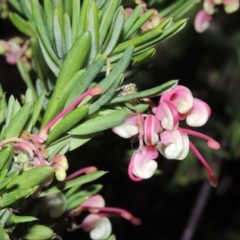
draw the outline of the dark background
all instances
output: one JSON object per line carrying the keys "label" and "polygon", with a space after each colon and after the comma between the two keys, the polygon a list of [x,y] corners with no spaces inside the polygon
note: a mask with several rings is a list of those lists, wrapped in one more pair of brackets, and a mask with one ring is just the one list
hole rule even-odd
{"label": "dark background", "polygon": [[[240,165],[239,161],[240,145],[239,97],[240,75],[239,69],[240,51],[240,16],[239,11],[231,15],[225,14],[220,7],[214,17],[210,29],[202,34],[196,33],[193,27],[193,22],[196,9],[189,13],[189,20],[186,28],[180,33],[158,46],[154,58],[141,66],[133,77],[126,80],[130,82],[136,82],[140,90],[155,86],[173,79],[180,79],[179,84],[184,85],[191,89],[195,97],[200,98],[208,103],[212,110],[212,115],[207,124],[198,130],[213,137],[221,143],[222,149],[216,152],[210,150],[200,141],[194,141],[208,161],[218,174],[219,184],[217,188],[211,188],[206,181],[206,174],[196,158],[191,154],[184,161],[166,160],[161,156],[158,160],[159,168],[161,172],[150,179],[137,183],[130,180],[127,175],[127,165],[132,153],[131,142],[114,135],[110,130],[104,132],[79,149],[69,153],[68,158],[72,167],[71,171],[78,168],[93,165],[109,172],[98,181],[105,186],[101,192],[106,200],[107,205],[126,209],[142,220],[142,226],[134,226],[125,220],[118,218],[110,218],[113,225],[113,232],[119,240],[133,239],[170,240],[180,239],[185,240],[235,240],[240,239]],[[15,66],[8,65],[5,61],[4,57],[0,57],[0,81],[8,96],[13,94],[17,97],[26,90]],[[0,20],[0,39],[7,39],[19,34],[8,20]],[[196,224],[194,238],[183,238],[182,236],[191,213],[197,209],[200,215],[194,214],[190,222],[192,224]],[[88,239],[88,235],[80,230],[73,233],[66,233],[63,239]],[[206,202],[205,208],[200,206]],[[157,9],[162,5],[156,5]]]}

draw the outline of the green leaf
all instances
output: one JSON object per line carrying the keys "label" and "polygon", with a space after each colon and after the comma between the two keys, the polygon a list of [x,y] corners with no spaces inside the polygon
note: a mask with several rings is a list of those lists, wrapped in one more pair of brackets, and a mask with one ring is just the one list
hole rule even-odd
{"label": "green leaf", "polygon": [[118,110],[110,114],[102,116],[98,116],[92,119],[86,121],[80,125],[74,128],[70,131],[69,130],[69,134],[76,135],[82,135],[94,133],[108,129],[119,125],[122,123],[123,123],[125,117],[133,114],[134,113],[126,108],[122,108],[124,109]]}
{"label": "green leaf", "polygon": [[20,4],[22,11],[27,18],[32,21],[33,20],[31,10],[31,5],[29,0],[20,0]]}
{"label": "green leaf", "polygon": [[156,38],[162,34],[162,30],[153,30],[151,31],[146,33],[139,37],[137,37],[127,41],[120,44],[113,50],[112,55],[119,53],[120,53],[130,46],[132,45],[136,46],[143,45],[145,43],[147,43]]}
{"label": "green leaf", "polygon": [[51,175],[53,174],[54,170],[52,167],[48,166],[39,166],[23,172],[15,178],[7,185],[7,189],[13,188],[15,189],[32,188],[40,184]]}
{"label": "green leaf", "polygon": [[66,54],[70,49],[72,46],[72,38],[71,25],[69,16],[66,14],[64,14],[64,33],[65,49]]}
{"label": "green leaf", "polygon": [[61,111],[64,106],[66,99],[63,95],[67,97],[68,93],[65,89],[68,83],[71,79],[82,66],[86,60],[90,49],[91,43],[91,36],[89,32],[85,32],[77,38],[77,39],[68,53],[60,71],[58,77],[53,94],[49,102],[42,122],[42,126],[46,125],[54,116]]}
{"label": "green leaf", "polygon": [[5,94],[3,94],[0,98],[0,124],[5,120],[5,116],[6,106],[7,108],[6,103]]}
{"label": "green leaf", "polygon": [[85,105],[83,106],[81,106],[73,110],[62,119],[56,124],[53,129],[51,129],[48,135],[47,141],[46,143],[48,144],[55,140],[56,139],[64,133],[65,133],[70,129],[84,118],[88,113],[88,111],[89,107]]}
{"label": "green leaf", "polygon": [[5,231],[2,225],[0,223],[0,239],[4,240],[8,240],[11,238],[9,236]]}
{"label": "green leaf", "polygon": [[104,6],[103,5],[108,1],[104,0],[96,0],[97,8],[100,9]]}
{"label": "green leaf", "polygon": [[5,196],[1,198],[0,199],[0,208],[3,208],[10,205],[14,203],[21,198],[25,197],[33,192],[33,189],[29,188],[31,189],[24,188],[26,189],[22,189],[15,191],[14,191]]}
{"label": "green leaf", "polygon": [[163,93],[166,91],[171,89],[177,85],[178,81],[179,80],[173,80],[168,82],[167,82],[159,86],[155,87],[154,88],[139,92],[131,94],[130,94],[123,96],[119,96],[113,99],[110,103],[116,103],[125,102],[134,99],[149,98],[161,95]]}
{"label": "green leaf", "polygon": [[25,20],[17,14],[15,13],[11,13],[10,12],[9,17],[14,26],[21,32],[31,37],[33,36],[36,37],[37,33],[34,25],[30,22]]}
{"label": "green leaf", "polygon": [[67,106],[75,100],[85,91],[86,91],[89,86],[94,79],[99,73],[103,67],[106,61],[106,57],[104,56],[98,55],[100,56],[96,58],[90,66],[89,65],[86,71],[76,83],[69,96],[66,102],[65,107]]}
{"label": "green leaf", "polygon": [[78,35],[79,20],[80,16],[80,0],[72,0],[72,30],[71,28],[72,32],[72,36],[73,42],[74,42]]}
{"label": "green leaf", "polygon": [[13,171],[10,175],[9,173],[9,176],[5,177],[0,183],[0,188],[1,190],[5,188],[16,176],[17,178],[18,173],[19,174],[16,170],[14,173]]}
{"label": "green leaf", "polygon": [[82,1],[82,4],[80,14],[78,25],[78,33],[77,37],[78,36],[84,32],[85,30],[86,32],[85,26],[86,28],[87,11],[91,2],[91,0],[86,0]]}
{"label": "green leaf", "polygon": [[124,73],[130,63],[132,55],[134,48],[133,46],[129,46],[125,51],[122,57],[118,62],[116,65],[106,78],[102,80],[99,84],[99,85],[102,89],[101,95],[102,94],[104,94],[111,86],[119,76],[122,73]]}
{"label": "green leaf", "polygon": [[123,29],[121,39],[125,39],[126,34],[130,31],[133,25],[139,17],[140,15],[141,10],[141,6],[142,5],[138,4],[130,15],[125,21],[123,27]]}
{"label": "green leaf", "polygon": [[124,40],[125,40],[132,36],[135,32],[139,30],[142,25],[153,15],[154,11],[155,10],[150,10],[140,16],[138,19],[133,25],[126,35],[125,34]]}
{"label": "green leaf", "polygon": [[59,60],[57,57],[57,56],[53,50],[53,49],[51,45],[51,39],[48,38],[48,34],[44,24],[43,17],[42,19],[41,7],[38,0],[31,0],[32,6],[32,12],[33,16],[36,26],[38,33],[39,38],[40,38],[43,45],[51,60],[58,66],[60,66],[61,65]]}
{"label": "green leaf", "polygon": [[99,22],[97,9],[96,5],[97,4],[93,1],[92,0],[89,6],[88,12],[87,14],[86,25],[85,29],[89,31],[91,34],[91,47],[88,61],[88,65],[90,65],[98,53],[99,51]]}
{"label": "green leaf", "polygon": [[15,100],[12,110],[11,115],[11,119],[13,119],[13,118],[21,108],[21,106],[19,102],[17,101],[19,100]]}
{"label": "green leaf", "polygon": [[141,63],[147,60],[152,57],[155,53],[156,52],[155,48],[151,48],[147,50],[141,53],[140,53],[132,58],[133,62],[132,64],[135,65],[139,63]]}
{"label": "green leaf", "polygon": [[38,220],[36,217],[30,216],[19,216],[12,214],[11,213],[10,217],[7,222],[7,225],[11,225],[20,223],[29,222],[35,221]]}
{"label": "green leaf", "polygon": [[94,103],[90,105],[89,110],[89,115],[90,115],[98,110],[101,106],[105,105],[108,101],[110,101],[112,97],[116,91],[116,90],[122,81],[124,76],[122,75],[124,74],[120,74],[113,84],[108,90],[107,92],[100,96],[100,98],[94,102]]}
{"label": "green leaf", "polygon": [[32,91],[34,100],[38,99],[37,98],[37,94],[33,85],[32,80],[31,81],[30,75],[26,67],[26,64],[22,61],[24,60],[19,59],[17,62],[17,66],[22,78],[23,78],[23,79],[29,89],[30,88]]}
{"label": "green leaf", "polygon": [[65,0],[52,0],[52,2],[53,8],[58,10],[61,17],[62,18],[64,14],[64,4]]}
{"label": "green leaf", "polygon": [[66,53],[65,50],[65,42],[64,37],[63,26],[62,19],[58,10],[59,9],[55,9],[53,15],[53,30],[55,42],[57,53],[59,58],[63,59]]}
{"label": "green leaf", "polygon": [[20,13],[22,13],[21,5],[20,5],[19,1],[13,0],[8,0],[9,3]]}
{"label": "green leaf", "polygon": [[65,190],[71,188],[75,186],[80,186],[80,185],[88,183],[93,181],[103,176],[103,175],[107,173],[103,171],[98,171],[78,177],[65,183],[60,184],[56,186],[52,187],[49,189],[41,193],[39,197],[43,197],[52,194],[64,191]]}
{"label": "green leaf", "polygon": [[[8,161],[12,162],[13,150],[14,149],[10,146],[8,146],[4,147],[4,148],[0,150],[0,172],[2,171],[5,166],[5,170],[9,164],[10,167],[11,162],[10,164],[6,162],[8,162]],[[1,182],[0,184],[1,186]]]}
{"label": "green leaf", "polygon": [[112,24],[109,32],[108,33],[106,40],[104,41],[104,45],[102,48],[103,55],[107,55],[106,56],[110,54],[116,45],[119,39],[120,35],[122,31],[123,24],[125,20],[125,15],[123,7],[120,7],[116,13],[113,20],[112,19]]}
{"label": "green leaf", "polygon": [[32,103],[27,103],[21,108],[11,121],[4,132],[2,139],[18,136],[23,129],[32,111]]}
{"label": "green leaf", "polygon": [[7,113],[5,125],[7,127],[9,125],[11,118],[12,113],[15,100],[13,96],[14,95],[11,95],[8,101],[7,107],[8,105],[7,112]]}
{"label": "green leaf", "polygon": [[23,237],[23,239],[30,240],[44,240],[53,239],[54,235],[55,235],[52,229],[46,226],[37,224],[28,228],[28,232]]}
{"label": "green leaf", "polygon": [[113,18],[116,11],[121,1],[119,0],[108,0],[104,6],[103,10],[103,14],[101,20],[99,28],[99,46],[103,46],[102,45],[107,34]]}
{"label": "green leaf", "polygon": [[50,40],[51,44],[52,43],[54,42],[53,25],[53,8],[52,1],[46,0],[44,0],[43,4],[44,8],[44,19],[46,26],[47,31],[46,31]]}
{"label": "green leaf", "polygon": [[83,190],[72,195],[67,199],[67,206],[66,211],[69,211],[77,207],[82,203],[92,196],[93,195],[97,193],[101,190],[103,186],[99,184],[95,184],[88,187]]}

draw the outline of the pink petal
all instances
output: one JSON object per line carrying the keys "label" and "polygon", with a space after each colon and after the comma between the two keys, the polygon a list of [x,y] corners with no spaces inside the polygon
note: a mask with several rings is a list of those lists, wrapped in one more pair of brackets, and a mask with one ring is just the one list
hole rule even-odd
{"label": "pink petal", "polygon": [[105,239],[109,237],[112,231],[112,227],[110,222],[108,218],[104,217],[101,217],[95,214],[90,214],[83,220],[82,225],[83,230],[87,232],[90,232],[90,235],[91,239],[96,240],[101,240]]}
{"label": "pink petal", "polygon": [[186,119],[186,123],[190,126],[195,127],[203,126],[207,121],[211,113],[210,107],[203,101],[198,99],[194,99],[194,103],[193,107],[188,114]]}
{"label": "pink petal", "polygon": [[209,26],[209,22],[211,21],[212,17],[212,16],[207,14],[204,10],[202,10],[198,12],[195,18],[194,25],[196,31],[200,33],[204,32]]}
{"label": "pink petal", "polygon": [[164,102],[160,102],[159,105],[156,110],[155,115],[156,117],[161,123],[162,128],[169,130],[171,130],[178,126],[178,113],[176,107],[169,101],[162,101]]}
{"label": "pink petal", "polygon": [[179,85],[178,85],[170,91],[164,94],[162,94],[160,101],[160,102],[167,101],[171,101],[177,109],[177,110],[180,114],[184,114],[186,113],[192,108],[193,104],[193,97],[191,91],[187,88],[183,86]]}
{"label": "pink petal", "polygon": [[170,130],[165,130],[160,136],[161,139],[161,143],[158,149],[161,153],[162,155],[168,159],[177,159],[183,150],[184,146],[183,145],[183,141],[181,133],[176,129],[177,130],[168,131]]}
{"label": "pink petal", "polygon": [[125,138],[129,138],[138,134],[139,130],[137,123],[137,115],[131,115],[133,116],[126,117],[123,124],[120,125],[113,128],[112,127],[113,132],[120,136],[120,137]]}
{"label": "pink petal", "polygon": [[145,120],[144,123],[144,140],[147,145],[156,145],[159,140],[159,138],[158,134],[160,131],[160,123],[155,116],[151,115],[148,115]]}
{"label": "pink petal", "polygon": [[140,180],[138,178],[142,179],[146,179],[151,177],[155,172],[155,171],[157,168],[157,163],[152,159],[156,159],[158,156],[158,152],[154,147],[150,146],[144,146],[142,150],[143,151],[139,151],[135,152],[131,160],[132,166],[132,171],[136,177],[136,179],[132,179],[136,181]]}
{"label": "pink petal", "polygon": [[91,207],[104,207],[105,205],[105,201],[103,197],[101,195],[97,194],[98,195],[95,195],[91,197],[82,203],[81,206],[83,208],[88,208],[89,210],[90,211],[94,213],[98,212],[98,210],[91,210]]}

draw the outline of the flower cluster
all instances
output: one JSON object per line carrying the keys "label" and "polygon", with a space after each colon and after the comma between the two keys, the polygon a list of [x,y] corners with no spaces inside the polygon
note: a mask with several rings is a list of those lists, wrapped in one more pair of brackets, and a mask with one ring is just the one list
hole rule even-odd
{"label": "flower cluster", "polygon": [[205,31],[209,26],[210,21],[212,20],[212,16],[215,12],[215,8],[217,4],[218,5],[222,4],[226,13],[232,13],[238,10],[239,8],[240,3],[239,0],[204,0],[203,3],[203,10],[200,10],[196,15],[194,24],[196,31],[200,33]]}
{"label": "flower cluster", "polygon": [[100,240],[105,239],[109,237],[112,231],[112,227],[108,217],[113,216],[119,216],[124,218],[132,223],[132,224],[137,225],[141,224],[141,220],[135,217],[130,213],[124,209],[109,207],[105,207],[105,199],[100,195],[98,194],[91,197],[84,202],[77,208],[73,210],[68,215],[73,218],[79,215],[83,211],[88,211],[91,213],[85,217],[80,225],[73,224],[73,230],[81,227],[85,231],[90,233],[91,239],[96,240]]}
{"label": "flower cluster", "polygon": [[198,137],[207,141],[208,146],[213,149],[220,149],[220,144],[208,136],[192,130],[183,128],[179,126],[181,122],[185,120],[187,125],[194,127],[198,127],[204,125],[207,121],[211,113],[210,108],[206,103],[199,99],[193,98],[191,91],[187,88],[183,86],[176,86],[171,90],[163,94],[160,99],[158,106],[151,104],[152,112],[154,114],[137,114],[126,118],[123,124],[114,128],[113,131],[120,136],[124,138],[129,138],[137,134],[139,138],[139,148],[133,155],[129,164],[128,173],[130,178],[135,181],[150,178],[154,173],[157,168],[157,162],[154,160],[158,158],[159,151],[166,159],[174,159],[181,160],[185,158],[189,151],[189,147],[194,153],[206,169],[208,173],[210,184],[216,187],[217,183],[216,178],[212,170],[203,157],[199,152],[192,142],[189,141],[189,135]]}

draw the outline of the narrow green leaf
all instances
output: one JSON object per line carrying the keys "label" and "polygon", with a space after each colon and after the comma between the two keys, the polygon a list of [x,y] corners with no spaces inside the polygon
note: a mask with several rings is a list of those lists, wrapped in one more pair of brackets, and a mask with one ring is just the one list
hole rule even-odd
{"label": "narrow green leaf", "polygon": [[27,18],[32,21],[33,19],[31,11],[31,5],[29,0],[20,0],[20,4],[22,11]]}
{"label": "narrow green leaf", "polygon": [[141,53],[140,53],[132,58],[133,62],[133,65],[135,65],[139,63],[143,63],[142,62],[147,60],[152,57],[155,53],[156,52],[155,48],[151,48],[147,50]]}
{"label": "narrow green leaf", "polygon": [[70,151],[71,151],[78,148],[79,147],[83,145],[87,142],[91,140],[95,135],[96,134],[90,134],[82,136],[75,135],[70,137],[69,150]]}
{"label": "narrow green leaf", "polygon": [[36,38],[31,38],[31,48],[33,52],[33,67],[34,65],[36,72],[37,70],[37,75],[39,78],[39,79],[44,87],[45,90],[48,91],[47,84],[46,85],[46,80],[49,70],[49,69],[45,61],[41,50],[40,47],[39,43]]}
{"label": "narrow green leaf", "polygon": [[72,36],[73,42],[74,44],[76,37],[77,39],[78,33],[79,24],[80,14],[80,0],[72,0]]}
{"label": "narrow green leaf", "polygon": [[52,1],[46,0],[44,0],[43,4],[44,8],[44,17],[45,15],[44,20],[46,25],[47,31],[46,31],[50,40],[50,42],[54,42],[53,25],[53,10]]}
{"label": "narrow green leaf", "polygon": [[[12,162],[11,156],[12,157],[13,148],[9,146],[6,147],[5,147],[1,150],[0,151],[0,172],[2,171],[6,164],[9,165],[11,165],[6,162],[10,161]],[[1,186],[1,182],[0,184]],[[7,169],[7,166],[6,167]]]}
{"label": "narrow green leaf", "polygon": [[66,14],[64,14],[64,33],[65,49],[66,54],[70,49],[72,46],[72,38],[71,25],[69,16]]}
{"label": "narrow green leaf", "polygon": [[11,213],[10,217],[7,222],[8,225],[18,224],[19,223],[30,222],[38,220],[36,217],[30,216],[20,216],[12,214]]}
{"label": "narrow green leaf", "polygon": [[22,61],[24,60],[19,59],[17,62],[17,66],[22,78],[23,78],[23,79],[29,89],[30,88],[32,91],[34,100],[38,99],[37,98],[37,94],[33,85],[32,80],[31,81],[30,75],[26,67],[26,64]]}
{"label": "narrow green leaf", "polygon": [[104,0],[96,0],[97,8],[100,9],[104,6],[103,5],[108,1]]}
{"label": "narrow green leaf", "polygon": [[68,53],[66,58],[64,61],[57,80],[53,94],[49,102],[42,122],[42,126],[43,126],[49,122],[58,112],[62,110],[67,99],[63,98],[62,99],[63,92],[67,97],[68,93],[65,89],[68,83],[71,79],[76,73],[83,65],[86,60],[87,57],[90,49],[91,43],[91,36],[89,32],[85,32],[77,38],[77,39]]}
{"label": "narrow green leaf", "polygon": [[100,24],[99,29],[99,46],[103,46],[102,45],[110,27],[112,20],[117,9],[121,1],[119,0],[108,0],[104,6],[103,13]]}
{"label": "narrow green leaf", "polygon": [[15,13],[11,13],[10,12],[9,17],[14,26],[21,32],[31,37],[35,37],[37,34],[36,30],[33,24],[32,24],[28,21],[25,20],[17,14]]}
{"label": "narrow green leaf", "polygon": [[64,1],[66,0],[52,0],[53,8],[58,10],[61,18],[63,17],[64,13]]}
{"label": "narrow green leaf", "polygon": [[63,25],[61,16],[58,10],[59,9],[55,9],[53,15],[53,30],[55,42],[57,53],[59,58],[63,59],[66,53],[65,50],[65,43],[63,29]]}
{"label": "narrow green leaf", "polygon": [[112,22],[111,28],[104,43],[104,45],[102,49],[103,51],[103,55],[104,55],[108,56],[112,51],[116,45],[122,31],[123,24],[125,20],[125,15],[123,7],[120,7],[116,13]]}
{"label": "narrow green leaf", "polygon": [[78,33],[77,37],[78,36],[87,30],[84,28],[86,27],[87,11],[91,2],[91,0],[85,0],[83,1],[82,2],[80,14],[78,25]]}
{"label": "narrow green leaf", "polygon": [[9,236],[5,231],[1,223],[0,226],[0,239],[4,240],[8,240],[11,238]]}
{"label": "narrow green leaf", "polygon": [[141,10],[141,6],[142,5],[138,4],[130,15],[125,21],[123,27],[122,35],[121,39],[124,39],[126,35],[131,29],[133,25],[139,17],[140,15]]}
{"label": "narrow green leaf", "polygon": [[57,123],[52,130],[51,129],[48,135],[47,141],[46,143],[48,144],[52,142],[64,133],[65,133],[70,129],[76,124],[82,120],[88,113],[88,111],[89,107],[85,105],[83,106],[81,106],[73,110]]}
{"label": "narrow green leaf", "polygon": [[44,23],[42,16],[41,9],[41,7],[38,0],[31,0],[32,6],[32,12],[33,16],[39,36],[47,53],[49,54],[49,56],[54,63],[58,66],[60,66],[60,62],[52,48],[50,38],[49,40],[48,36]]}
{"label": "narrow green leaf", "polygon": [[21,106],[19,102],[17,101],[19,100],[15,100],[12,110],[11,115],[11,119],[14,117],[21,108]]}
{"label": "narrow green leaf", "polygon": [[76,83],[69,96],[66,102],[65,107],[69,105],[72,102],[85,91],[86,91],[89,86],[94,79],[99,73],[105,64],[106,62],[106,57],[104,56],[100,56],[94,60],[90,66],[89,65],[86,71]]}
{"label": "narrow green leaf", "polygon": [[135,48],[135,51],[137,54],[140,50],[141,51],[151,48],[157,44],[164,41],[165,40],[173,36],[184,28],[186,25],[187,20],[185,19],[178,21],[169,27],[163,30],[162,34],[155,38],[151,39],[147,42],[144,42],[144,43],[140,45]]}
{"label": "narrow green leaf", "polygon": [[151,40],[156,38],[162,34],[162,30],[153,30],[151,31],[146,33],[139,37],[137,37],[127,41],[120,44],[113,50],[112,55],[119,53],[123,51],[128,47],[132,45],[136,46],[141,45],[145,43],[147,43]]}
{"label": "narrow green leaf", "polygon": [[27,103],[21,108],[11,121],[7,127],[3,135],[3,137],[2,139],[13,137],[14,137],[18,136],[23,129],[32,111],[32,103]]}
{"label": "narrow green leaf", "polygon": [[6,103],[5,94],[1,96],[0,99],[0,124],[5,120],[5,116],[6,106],[7,108]]}
{"label": "narrow green leaf", "polygon": [[25,103],[31,102],[34,103],[33,94],[31,89],[29,88],[28,88],[25,94],[24,104]]}
{"label": "narrow green leaf", "polygon": [[[1,153],[3,151],[2,149],[0,153],[0,157],[2,155],[3,158],[2,159],[1,165],[0,180],[4,179],[8,173],[10,167],[11,167],[13,160],[13,148],[12,146],[10,147],[6,147],[8,150],[7,149],[5,153]],[[10,155],[9,153],[10,151]]]}
{"label": "narrow green leaf", "polygon": [[10,188],[19,189],[28,188],[32,188],[40,184],[51,175],[53,174],[54,170],[54,168],[49,166],[39,166],[23,172],[12,180],[7,186],[7,189],[12,189]]}
{"label": "narrow green leaf", "polygon": [[21,189],[17,191],[14,191],[5,196],[1,198],[0,199],[0,208],[3,208],[10,205],[14,203],[21,198],[25,197],[33,192],[33,189],[29,188],[31,189],[25,188],[27,189]]}
{"label": "narrow green leaf", "polygon": [[124,121],[124,117],[128,116],[133,114],[133,112],[126,108],[122,108],[124,109],[118,110],[110,114],[102,116],[98,116],[92,119],[86,121],[82,124],[74,128],[70,131],[69,130],[69,134],[76,135],[82,135],[94,133],[108,129],[119,125]]}
{"label": "narrow green leaf", "polygon": [[57,76],[58,76],[60,69],[56,63],[52,60],[44,46],[40,38],[38,38],[39,44],[42,52],[42,56],[43,55],[46,62],[49,67],[56,77]]}
{"label": "narrow green leaf", "polygon": [[13,171],[10,175],[9,173],[9,176],[5,177],[0,183],[0,190],[4,189],[13,179],[14,181],[15,176],[16,178],[19,173],[16,171],[14,173]]}
{"label": "narrow green leaf", "polygon": [[133,25],[126,35],[125,34],[124,40],[125,40],[132,36],[135,32],[139,30],[142,25],[153,15],[154,11],[155,10],[150,10],[148,11],[139,17],[138,19]]}
{"label": "narrow green leaf", "polygon": [[102,80],[99,84],[99,85],[102,89],[102,94],[104,94],[107,90],[115,81],[118,78],[120,74],[125,72],[125,71],[129,65],[131,60],[134,48],[133,46],[129,46],[125,51],[122,57],[118,62],[116,65],[106,78]]}
{"label": "narrow green leaf", "polygon": [[99,25],[98,14],[96,5],[97,4],[93,1],[92,0],[89,6],[88,12],[87,14],[86,25],[85,29],[89,31],[91,34],[91,47],[88,61],[88,65],[90,65],[96,56],[99,51]]}
{"label": "narrow green leaf", "polygon": [[64,1],[64,10],[65,12],[69,17],[72,16],[72,10],[73,6],[72,8],[73,2],[74,1]]}
{"label": "narrow green leaf", "polygon": [[171,80],[173,81],[169,81],[159,86],[155,87],[154,88],[139,92],[131,94],[130,94],[123,96],[119,96],[113,99],[110,103],[116,103],[125,102],[134,99],[149,98],[161,95],[163,93],[166,91],[171,89],[177,85],[178,81],[179,80]]}
{"label": "narrow green leaf", "polygon": [[22,13],[21,5],[20,5],[19,1],[13,0],[8,0],[9,3],[20,13]]}
{"label": "narrow green leaf", "polygon": [[56,186],[52,187],[49,189],[41,193],[39,197],[43,197],[52,194],[57,193],[61,191],[61,192],[67,189],[71,188],[75,186],[80,186],[80,185],[88,183],[93,181],[101,177],[107,173],[104,171],[97,171],[92,173],[78,177],[65,183],[60,184]]}
{"label": "narrow green leaf", "polygon": [[108,101],[110,101],[112,97],[116,91],[116,90],[120,84],[123,79],[123,74],[120,74],[110,88],[109,88],[107,92],[100,96],[100,98],[94,102],[94,103],[90,105],[89,110],[89,115],[90,115],[98,110],[101,106],[105,105]]}
{"label": "narrow green leaf", "polygon": [[11,95],[8,101],[7,107],[8,105],[7,112],[6,121],[5,125],[6,127],[8,126],[11,119],[11,115],[13,110],[13,107],[15,100],[13,96],[14,95]]}

